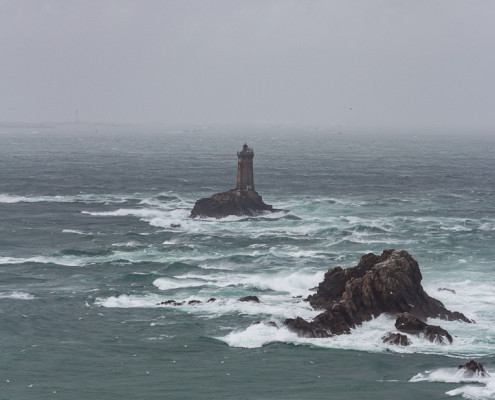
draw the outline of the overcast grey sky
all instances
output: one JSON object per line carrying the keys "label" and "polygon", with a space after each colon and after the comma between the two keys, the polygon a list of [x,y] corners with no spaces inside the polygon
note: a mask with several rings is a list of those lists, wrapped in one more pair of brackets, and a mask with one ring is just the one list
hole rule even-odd
{"label": "overcast grey sky", "polygon": [[281,0],[0,0],[0,121],[74,121],[77,108],[81,120],[100,122],[148,122],[349,124],[363,126],[442,126],[484,128],[495,127],[495,1],[444,0],[345,0],[303,1]]}

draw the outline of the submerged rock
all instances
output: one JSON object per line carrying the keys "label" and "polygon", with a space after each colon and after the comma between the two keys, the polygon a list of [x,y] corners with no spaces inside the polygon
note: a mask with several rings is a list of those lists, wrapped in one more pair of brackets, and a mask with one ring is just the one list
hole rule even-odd
{"label": "submerged rock", "polygon": [[238,301],[245,302],[251,302],[260,303],[259,297],[255,296],[250,295],[252,296],[247,296],[239,298]]}
{"label": "submerged rock", "polygon": [[317,292],[307,298],[314,309],[325,310],[305,326],[301,321],[296,324],[291,319],[285,322],[295,331],[300,327],[300,334],[305,336],[309,330],[317,331],[323,330],[330,334],[349,334],[351,329],[383,313],[408,313],[424,321],[429,317],[472,322],[461,313],[449,311],[441,302],[429,296],[424,290],[421,284],[422,277],[418,264],[406,250],[398,251],[391,249],[383,252],[380,256],[370,253],[363,256],[357,266],[346,269],[339,267],[329,269],[325,275],[324,280],[318,285]]}
{"label": "submerged rock", "polygon": [[444,329],[439,326],[429,325],[418,318],[410,314],[405,313],[401,313],[397,315],[395,326],[398,330],[406,333],[413,334],[418,336],[422,335],[430,341],[430,342],[442,344],[445,343],[445,339],[451,344],[453,340],[450,334]]}
{"label": "submerged rock", "polygon": [[403,335],[399,333],[395,333],[389,332],[384,336],[382,337],[383,343],[387,343],[396,345],[407,346],[411,344],[412,343],[407,336],[408,335]]}
{"label": "submerged rock", "polygon": [[159,303],[156,304],[158,305],[177,305],[177,302],[175,300],[171,299],[172,300],[163,301]]}
{"label": "submerged rock", "polygon": [[266,321],[262,322],[260,321],[256,321],[251,324],[252,325],[258,325],[263,323],[264,325],[272,327],[279,329],[279,326],[273,321]]}
{"label": "submerged rock", "polygon": [[464,365],[459,365],[458,370],[458,371],[462,371],[464,377],[469,378],[474,377],[472,376],[485,377],[490,376],[490,375],[482,364],[473,360],[470,360],[469,362]]}

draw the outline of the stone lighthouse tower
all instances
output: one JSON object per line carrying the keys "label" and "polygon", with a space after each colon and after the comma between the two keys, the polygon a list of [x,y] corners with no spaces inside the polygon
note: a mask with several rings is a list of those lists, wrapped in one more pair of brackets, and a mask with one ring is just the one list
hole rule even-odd
{"label": "stone lighthouse tower", "polygon": [[255,190],[254,186],[253,163],[254,151],[245,143],[243,146],[242,151],[237,152],[238,158],[237,181],[236,190],[240,192],[251,191]]}
{"label": "stone lighthouse tower", "polygon": [[242,150],[237,152],[238,158],[237,181],[236,188],[223,192],[214,194],[208,198],[202,198],[197,200],[190,214],[190,218],[204,217],[222,218],[231,215],[243,216],[241,215],[255,216],[267,212],[276,212],[285,210],[274,209],[272,206],[264,203],[261,196],[255,191],[253,171],[253,163],[254,151],[244,143]]}

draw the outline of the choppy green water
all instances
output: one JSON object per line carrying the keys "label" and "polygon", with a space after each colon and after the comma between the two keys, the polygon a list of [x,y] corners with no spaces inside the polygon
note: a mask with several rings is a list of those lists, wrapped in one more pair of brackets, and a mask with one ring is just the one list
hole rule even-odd
{"label": "choppy green water", "polygon": [[[474,357],[495,372],[494,254],[495,218],[495,143],[492,139],[416,136],[385,137],[377,133],[337,135],[331,132],[279,127],[187,130],[183,128],[62,125],[33,132],[25,129],[2,129],[0,156],[0,347],[0,399],[62,398],[67,399],[204,399],[431,398],[446,398],[457,393],[472,398],[493,398],[493,379],[462,382],[455,374],[456,366]],[[428,293],[477,321],[476,325],[437,321],[455,337],[453,346],[438,346],[417,338],[409,349],[384,345],[379,338],[393,327],[393,318],[383,316],[359,328],[351,335],[327,339],[302,339],[267,324],[298,315],[309,319],[316,314],[299,296],[306,297],[330,266],[354,266],[364,252],[380,252],[386,248],[406,249],[419,261]],[[234,187],[237,149],[246,141],[255,148],[255,185],[267,203],[292,211],[254,218],[231,217],[221,220],[189,220],[187,216],[196,199]],[[204,304],[175,307],[156,304],[169,299],[184,301],[199,299]],[[238,298],[250,294],[260,297],[260,304],[238,302]],[[438,290],[439,286],[454,289],[456,294]]]}

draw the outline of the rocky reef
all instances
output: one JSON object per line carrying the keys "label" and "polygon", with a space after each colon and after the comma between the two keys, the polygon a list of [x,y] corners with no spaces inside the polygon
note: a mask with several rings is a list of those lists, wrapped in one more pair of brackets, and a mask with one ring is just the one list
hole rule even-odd
{"label": "rocky reef", "polygon": [[282,211],[273,208],[272,206],[264,203],[261,196],[255,190],[243,191],[233,189],[226,192],[218,193],[208,198],[202,198],[197,200],[190,214],[190,218],[203,217],[222,218],[230,215],[247,216],[254,216],[266,212]]}
{"label": "rocky reef", "polygon": [[490,375],[482,364],[473,360],[470,360],[469,362],[464,365],[459,365],[458,370],[458,372],[462,373],[462,374],[464,378],[481,377],[489,377]]}
{"label": "rocky reef", "polygon": [[[306,299],[314,309],[324,311],[309,322],[301,318],[286,319],[284,325],[302,337],[324,337],[342,334],[349,334],[351,329],[384,313],[397,315],[396,328],[403,332],[416,335],[423,335],[432,341],[440,343],[453,342],[448,332],[439,327],[426,324],[427,318],[438,318],[448,320],[457,320],[469,323],[471,322],[463,313],[450,311],[439,301],[429,296],[424,290],[421,284],[422,276],[417,262],[406,250],[398,251],[390,248],[379,255],[371,253],[364,255],[357,266],[345,269],[338,267],[327,270],[323,281],[318,285],[317,292]],[[384,341],[405,345],[410,343],[404,335],[389,333],[389,337],[383,337]]]}

